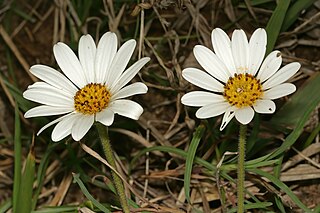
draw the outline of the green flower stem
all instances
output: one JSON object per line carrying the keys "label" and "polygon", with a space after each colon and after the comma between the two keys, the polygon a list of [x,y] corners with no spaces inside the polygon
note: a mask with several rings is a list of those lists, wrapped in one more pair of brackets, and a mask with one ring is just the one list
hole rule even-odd
{"label": "green flower stem", "polygon": [[238,201],[237,202],[238,208],[237,212],[240,213],[244,213],[244,199],[245,195],[244,191],[245,171],[244,165],[245,161],[245,154],[246,138],[247,126],[241,124],[240,127],[239,139],[238,156],[238,178],[237,189],[238,189],[237,193],[237,197]]}
{"label": "green flower stem", "polygon": [[[98,131],[103,148],[104,153],[106,157],[108,163],[115,169],[116,169],[116,165],[114,157],[109,138],[108,133],[107,127],[97,122],[96,126]],[[123,184],[121,179],[112,169],[111,172],[113,179],[114,185],[116,189],[117,194],[118,194],[121,205],[124,213],[130,213],[130,211],[129,207],[125,193]]]}

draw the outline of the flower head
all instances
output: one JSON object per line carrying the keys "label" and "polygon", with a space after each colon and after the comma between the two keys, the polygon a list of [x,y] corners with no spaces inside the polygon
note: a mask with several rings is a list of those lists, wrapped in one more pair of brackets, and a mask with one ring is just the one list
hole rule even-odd
{"label": "flower head", "polygon": [[212,43],[214,52],[202,45],[196,45],[193,50],[196,59],[206,72],[196,68],[187,68],[183,70],[182,74],[185,79],[191,83],[208,91],[193,91],[184,95],[181,100],[184,105],[191,106],[200,107],[196,113],[196,117],[202,119],[218,116],[224,113],[220,130],[223,130],[234,116],[241,124],[247,124],[254,118],[254,112],[261,113],[274,113],[276,108],[275,104],[272,100],[288,95],[294,92],[297,89],[293,83],[284,83],[295,74],[300,69],[300,64],[296,62],[291,63],[279,69],[282,62],[281,53],[278,51],[273,51],[264,59],[266,48],[267,39],[266,30],[259,28],[253,33],[249,42],[243,30],[234,30],[231,40],[223,30],[217,28],[212,31]]}
{"label": "flower head", "polygon": [[146,85],[140,82],[133,83],[127,86],[126,85],[150,59],[147,57],[141,59],[136,62],[126,70],[125,69],[134,51],[136,44],[135,40],[128,40],[117,51],[117,36],[113,33],[107,31],[101,38],[97,46],[95,44],[93,38],[89,35],[85,35],[80,38],[78,51],[79,53],[79,59],[67,45],[61,42],[57,43],[53,48],[54,55],[57,62],[63,73],[44,65],[35,65],[30,68],[30,72],[43,81],[32,84],[28,88],[23,94],[23,98],[42,104],[27,111],[24,116],[27,118],[33,117],[57,115],[64,115],[44,126],[38,133],[39,134],[45,129],[52,125],[57,123],[52,132],[52,141],[58,141],[71,134],[73,139],[77,141],[81,139],[89,130],[96,120],[109,127],[114,121],[114,114],[118,114],[133,119],[137,120],[143,112],[143,108],[134,101],[123,99],[133,95],[146,93],[148,89]]}

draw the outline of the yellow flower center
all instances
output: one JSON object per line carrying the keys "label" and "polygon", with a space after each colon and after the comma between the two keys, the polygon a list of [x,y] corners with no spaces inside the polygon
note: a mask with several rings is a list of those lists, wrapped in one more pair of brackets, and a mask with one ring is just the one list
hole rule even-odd
{"label": "yellow flower center", "polygon": [[263,92],[262,90],[262,86],[260,82],[261,81],[255,78],[255,77],[251,75],[246,73],[247,74],[235,74],[234,77],[230,77],[228,81],[224,87],[224,92],[223,94],[226,99],[230,104],[239,108],[247,106],[251,106],[255,104],[256,100],[261,97]]}
{"label": "yellow flower center", "polygon": [[91,115],[100,112],[107,107],[110,101],[111,95],[108,89],[104,85],[96,83],[90,83],[78,91],[74,97],[74,106],[76,111],[84,114]]}

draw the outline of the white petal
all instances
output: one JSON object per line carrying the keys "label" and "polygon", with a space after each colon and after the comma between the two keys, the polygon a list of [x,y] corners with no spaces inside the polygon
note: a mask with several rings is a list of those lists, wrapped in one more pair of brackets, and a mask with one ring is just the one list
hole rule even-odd
{"label": "white petal", "polygon": [[280,68],[282,61],[281,52],[279,51],[273,51],[267,56],[262,64],[260,69],[257,75],[257,78],[260,79],[261,82],[263,82],[269,78]]}
{"label": "white petal", "polygon": [[253,119],[254,115],[254,110],[250,107],[242,107],[244,108],[240,108],[235,111],[235,116],[237,120],[241,123],[245,125],[246,124],[247,124]]}
{"label": "white petal", "polygon": [[67,113],[74,111],[74,107],[62,107],[52,106],[42,105],[33,108],[27,111],[24,115],[25,118],[38,117],[42,116],[46,116],[59,115]]}
{"label": "white petal", "polygon": [[296,62],[294,62],[289,64],[288,64],[280,69],[280,70],[271,77],[264,83],[262,85],[263,89],[266,90],[275,86],[281,84],[286,81],[290,78],[299,70],[301,66],[300,63]]}
{"label": "white petal", "polygon": [[72,137],[75,141],[80,141],[89,130],[93,124],[94,122],[94,115],[82,115],[77,118],[76,121],[72,127],[71,133]]}
{"label": "white petal", "polygon": [[78,118],[82,116],[83,115],[78,113],[74,113],[72,114],[68,114],[70,115],[66,117],[61,120],[54,128],[52,132],[51,137],[54,142],[58,142],[59,141],[71,134],[72,128],[77,119]]}
{"label": "white petal", "polygon": [[69,93],[74,95],[77,91],[78,90],[73,83],[62,74],[58,71],[50,67],[43,65],[35,65],[30,68],[30,72],[34,75],[40,79],[53,86],[61,90],[64,90],[69,92]]}
{"label": "white petal", "polygon": [[23,93],[23,97],[26,99],[43,104],[53,106],[69,107],[73,106],[74,101],[72,97],[68,96],[60,90],[53,87],[49,85],[47,85],[47,88],[41,88],[35,87],[35,84],[40,85],[40,83],[45,84],[44,82],[35,82],[37,83],[33,83],[34,87],[30,87]]}
{"label": "white petal", "polygon": [[112,100],[115,100],[128,97],[131,96],[139,94],[143,94],[147,93],[148,89],[148,88],[144,83],[140,82],[136,82],[134,83],[124,87],[121,89],[116,93],[112,96]]}
{"label": "white petal", "polygon": [[263,93],[263,99],[275,99],[283,97],[292,93],[296,91],[296,86],[294,84],[290,83],[285,83],[278,85],[268,90]]}
{"label": "white petal", "polygon": [[223,90],[223,85],[211,76],[205,72],[196,68],[187,68],[182,71],[182,75],[184,78],[185,79],[191,83],[197,86],[210,91],[218,92],[222,92],[224,89]]}
{"label": "white petal", "polygon": [[95,64],[96,77],[95,82],[98,83],[104,83],[105,76],[106,76],[109,69],[112,61],[116,53],[117,49],[117,38],[116,34],[111,32],[106,32],[101,38],[98,44],[97,48]]}
{"label": "white petal", "polygon": [[107,126],[113,125],[112,124],[114,120],[114,112],[108,108],[104,110],[103,111],[96,114],[96,121],[97,121]]}
{"label": "white petal", "polygon": [[111,65],[105,78],[106,85],[111,85],[114,83],[113,82],[117,81],[125,69],[134,51],[136,45],[136,41],[132,39],[124,43],[120,48],[113,59]]}
{"label": "white petal", "polygon": [[194,55],[197,60],[202,67],[210,74],[214,77],[221,81],[226,83],[228,80],[231,75],[232,77],[232,75],[224,64],[211,50],[204,46],[200,45],[196,45],[193,50]]}
{"label": "white petal", "polygon": [[110,108],[113,112],[126,117],[136,120],[138,120],[143,111],[143,108],[137,103],[133,101],[129,100],[115,100],[110,104]]}
{"label": "white petal", "polygon": [[38,131],[37,136],[41,134],[44,130],[53,125],[57,123],[66,118],[68,118],[68,117],[73,115],[75,113],[70,113],[66,115],[65,115],[54,120],[50,122],[44,126]]}
{"label": "white petal", "polygon": [[200,119],[204,119],[214,117],[219,115],[225,112],[230,106],[230,104],[226,102],[221,102],[219,103],[215,103],[207,105],[204,106],[197,110],[196,115],[196,117]]}
{"label": "white petal", "polygon": [[232,35],[231,45],[232,53],[234,61],[235,66],[237,70],[237,73],[246,73],[248,69],[249,46],[247,38],[245,32],[242,30],[235,30]]}
{"label": "white petal", "polygon": [[182,104],[189,106],[203,106],[214,103],[224,102],[225,100],[225,99],[222,95],[218,95],[210,92],[200,91],[192,91],[182,96],[181,100]]}
{"label": "white petal", "polygon": [[86,77],[83,70],[81,65],[78,59],[72,50],[65,44],[61,42],[58,42],[58,43],[54,45],[53,50],[55,58],[59,66],[63,72],[74,84],[80,88],[84,87],[87,83]]}
{"label": "white petal", "polygon": [[258,113],[269,114],[274,113],[276,108],[276,107],[275,103],[271,100],[265,100],[261,99],[256,101],[255,105],[253,105],[254,110]]}
{"label": "white petal", "polygon": [[87,81],[87,83],[93,83],[95,79],[94,60],[95,62],[96,47],[95,43],[93,39],[90,35],[82,35],[79,42],[79,49],[78,51],[80,63],[82,66],[83,70],[84,70]]}
{"label": "white petal", "polygon": [[224,114],[220,128],[220,131],[222,131],[232,119],[235,115],[235,107],[231,107],[229,108],[228,108]]}
{"label": "white petal", "polygon": [[62,95],[73,99],[75,93],[72,94],[68,91],[58,88],[55,87],[45,82],[39,81],[40,82],[36,82],[28,86],[27,90],[33,90],[46,91],[50,91],[58,93]]}
{"label": "white petal", "polygon": [[211,36],[212,40],[212,43],[214,51],[221,61],[225,62],[224,63],[227,67],[230,73],[232,73],[232,76],[235,72],[236,74],[236,69],[233,58],[231,48],[231,43],[230,39],[226,33],[222,30],[219,28],[215,28],[212,32]]}
{"label": "white petal", "polygon": [[248,69],[249,67],[248,73],[254,76],[255,76],[262,62],[265,55],[267,42],[267,35],[265,30],[261,28],[258,28],[252,35],[249,42],[249,60]]}
{"label": "white petal", "polygon": [[130,81],[134,78],[134,77],[147,62],[149,62],[150,58],[149,57],[145,57],[143,58],[142,58],[129,67],[120,77],[118,81],[114,82],[110,88],[112,94],[115,93],[124,86]]}

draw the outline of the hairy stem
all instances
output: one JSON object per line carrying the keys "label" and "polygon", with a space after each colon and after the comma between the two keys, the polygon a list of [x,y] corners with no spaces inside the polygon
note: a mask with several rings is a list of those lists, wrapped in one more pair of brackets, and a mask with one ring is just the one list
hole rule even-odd
{"label": "hairy stem", "polygon": [[[97,127],[104,153],[106,157],[108,163],[115,169],[117,169],[114,157],[112,148],[110,142],[107,127],[97,122],[96,127]],[[130,211],[129,207],[125,193],[123,184],[121,179],[112,169],[111,171],[113,182],[117,193],[124,213],[130,213]]]}
{"label": "hairy stem", "polygon": [[245,154],[246,138],[247,126],[241,124],[240,127],[239,139],[238,154],[238,169],[237,192],[237,197],[238,213],[243,213],[245,209],[244,208],[244,199],[245,195],[244,191],[245,171],[244,162],[245,164]]}

